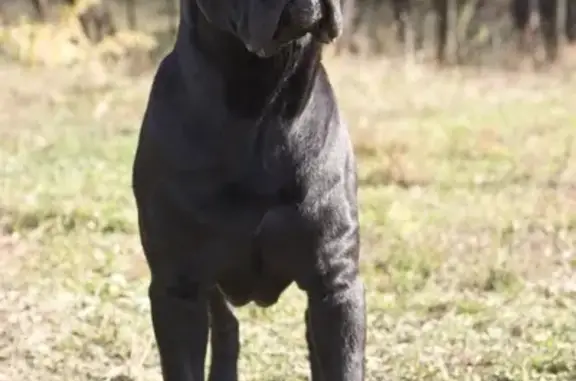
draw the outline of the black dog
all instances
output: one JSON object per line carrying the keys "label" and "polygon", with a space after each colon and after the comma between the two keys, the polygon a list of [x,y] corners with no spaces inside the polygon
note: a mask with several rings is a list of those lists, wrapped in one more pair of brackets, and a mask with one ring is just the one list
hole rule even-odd
{"label": "black dog", "polygon": [[263,307],[272,305],[293,281],[308,294],[308,307],[305,317],[312,381],[359,381],[364,379],[365,315],[364,287],[359,277],[359,235],[355,160],[348,132],[340,117],[332,89],[321,61],[321,47],[341,34],[341,0],[182,0],[178,34],[173,51],[164,58],[155,76],[140,135],[133,170],[133,189],[137,205],[141,240],[151,273],[150,295],[153,325],[165,381],[203,381],[209,326],[211,330],[212,355],[209,381],[237,381],[238,323],[228,302],[237,307],[253,301]]}

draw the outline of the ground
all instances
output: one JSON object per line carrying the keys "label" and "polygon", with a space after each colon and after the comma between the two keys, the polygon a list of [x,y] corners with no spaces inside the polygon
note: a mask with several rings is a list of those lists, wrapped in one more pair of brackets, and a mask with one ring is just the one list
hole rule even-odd
{"label": "ground", "polygon": [[[367,380],[523,380],[576,380],[576,154],[575,75],[560,72],[540,74],[431,69],[378,60],[327,57],[326,62],[344,115],[352,131],[359,164],[362,240],[362,276],[367,286],[368,315]],[[0,71],[0,226],[0,381],[31,380],[160,381],[158,359],[152,334],[146,288],[149,274],[138,242],[130,183],[131,160],[152,74],[136,77],[113,76],[91,68],[58,70],[26,69],[3,62]],[[277,305],[265,311],[251,306],[240,309],[242,350],[240,366],[241,380],[304,380],[308,377],[303,322],[304,296],[292,286]]]}

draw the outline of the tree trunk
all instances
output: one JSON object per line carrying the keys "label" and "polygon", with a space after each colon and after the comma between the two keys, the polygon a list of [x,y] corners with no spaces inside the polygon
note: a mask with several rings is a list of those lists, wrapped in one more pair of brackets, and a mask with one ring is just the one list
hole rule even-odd
{"label": "tree trunk", "polygon": [[47,14],[46,7],[47,9],[46,0],[31,0],[32,5],[36,13],[36,17],[41,21],[45,21],[47,17]]}
{"label": "tree trunk", "polygon": [[448,36],[448,0],[434,0],[433,4],[436,17],[436,42],[435,40],[436,48],[436,58],[439,63],[442,64],[445,62],[446,56],[446,48]]}
{"label": "tree trunk", "polygon": [[127,25],[129,29],[134,30],[137,28],[136,7],[135,0],[125,0],[126,4],[126,17]]}
{"label": "tree trunk", "polygon": [[558,34],[558,27],[557,23],[558,19],[558,0],[539,0],[538,4],[540,19],[540,25],[542,36],[543,36],[547,59],[552,62],[556,60],[558,56],[559,41]]}
{"label": "tree trunk", "polygon": [[565,30],[566,38],[569,43],[576,43],[576,0],[566,0],[565,21]]}
{"label": "tree trunk", "polygon": [[80,2],[84,0],[65,0],[72,6],[76,7],[77,16],[83,29],[84,33],[91,42],[96,43],[102,41],[105,37],[114,35],[117,29],[108,6],[105,2],[105,0],[99,0],[91,1],[84,5]]}

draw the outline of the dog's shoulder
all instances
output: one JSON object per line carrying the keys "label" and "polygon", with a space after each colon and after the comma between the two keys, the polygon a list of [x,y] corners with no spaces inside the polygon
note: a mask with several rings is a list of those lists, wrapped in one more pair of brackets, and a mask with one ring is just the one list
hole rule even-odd
{"label": "dog's shoulder", "polygon": [[153,78],[150,94],[150,102],[158,102],[159,100],[170,101],[182,90],[182,74],[180,70],[175,52],[174,51],[167,54],[160,62]]}
{"label": "dog's shoulder", "polygon": [[347,135],[347,129],[337,104],[335,95],[324,66],[320,65],[314,78],[309,100],[305,108],[300,116],[295,122],[293,128],[298,139],[297,144],[310,156],[316,157],[321,156],[329,151],[338,150],[348,150],[346,142],[349,138]]}

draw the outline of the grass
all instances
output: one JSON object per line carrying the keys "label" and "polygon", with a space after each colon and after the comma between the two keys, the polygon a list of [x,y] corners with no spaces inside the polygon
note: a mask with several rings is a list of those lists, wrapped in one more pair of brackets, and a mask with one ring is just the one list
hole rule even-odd
{"label": "grass", "polygon": [[[362,239],[362,269],[368,292],[367,380],[507,380],[576,380],[576,165],[574,78],[555,73],[541,74],[436,71],[417,67],[401,67],[389,62],[331,58],[327,63],[344,115],[352,131],[359,162]],[[146,288],[149,274],[139,247],[130,184],[130,166],[151,77],[98,76],[93,72],[25,70],[5,63],[0,73],[0,122],[0,381],[24,380],[133,381],[160,380],[158,359],[152,334]],[[276,306],[264,311],[251,306],[238,310],[243,345],[240,367],[242,380],[303,380],[308,378],[303,321],[304,297],[291,287]]]}

